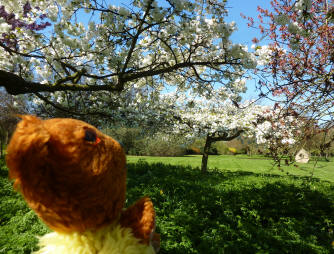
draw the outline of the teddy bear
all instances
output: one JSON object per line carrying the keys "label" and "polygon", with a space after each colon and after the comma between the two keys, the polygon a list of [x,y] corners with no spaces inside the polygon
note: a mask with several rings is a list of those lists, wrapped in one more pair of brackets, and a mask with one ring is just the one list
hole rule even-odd
{"label": "teddy bear", "polygon": [[124,208],[126,191],[126,159],[124,151],[119,143],[89,124],[79,120],[67,118],[56,118],[44,120],[32,115],[24,115],[18,124],[7,148],[6,162],[9,169],[9,176],[14,182],[14,188],[21,192],[28,205],[33,209],[42,221],[53,231],[39,238],[40,249],[35,253],[44,254],[62,253],[91,254],[121,253],[134,254],[140,253],[151,254],[158,252],[160,242],[159,235],[155,233],[155,211],[151,200],[147,197],[142,198],[126,209]]}

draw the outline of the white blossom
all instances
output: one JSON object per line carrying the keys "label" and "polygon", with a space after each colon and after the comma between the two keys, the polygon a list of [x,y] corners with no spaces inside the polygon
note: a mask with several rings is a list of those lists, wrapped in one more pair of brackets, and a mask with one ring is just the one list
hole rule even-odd
{"label": "white blossom", "polygon": [[312,5],[312,1],[310,0],[298,0],[295,5],[295,8],[298,10],[304,11],[308,11],[311,7]]}
{"label": "white blossom", "polygon": [[255,53],[257,56],[257,63],[260,67],[261,66],[268,64],[271,61],[273,52],[271,48],[267,45],[262,45],[264,46],[259,46],[255,47]]}

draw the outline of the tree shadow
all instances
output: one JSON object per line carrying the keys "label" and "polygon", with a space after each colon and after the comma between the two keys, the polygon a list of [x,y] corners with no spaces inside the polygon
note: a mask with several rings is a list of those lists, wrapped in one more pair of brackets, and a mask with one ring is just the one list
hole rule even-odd
{"label": "tree shadow", "polygon": [[199,169],[188,167],[166,165],[161,163],[151,164],[142,162],[128,165],[128,189],[127,200],[129,204],[144,195],[150,196],[153,200],[157,215],[157,231],[161,234],[162,244],[161,253],[329,253],[333,250],[330,244],[333,240],[334,219],[334,206],[330,194],[334,195],[334,185],[326,182],[326,189],[323,182],[315,181],[310,185],[305,183],[303,178],[291,176],[283,176],[239,171],[235,172],[227,172],[211,171],[206,174],[201,174]]}

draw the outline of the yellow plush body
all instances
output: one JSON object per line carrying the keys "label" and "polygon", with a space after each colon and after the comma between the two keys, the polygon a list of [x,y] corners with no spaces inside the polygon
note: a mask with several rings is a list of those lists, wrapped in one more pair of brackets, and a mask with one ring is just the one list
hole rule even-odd
{"label": "yellow plush body", "polygon": [[39,242],[40,250],[34,253],[37,254],[110,254],[154,254],[155,252],[152,246],[140,243],[139,239],[133,236],[131,229],[122,227],[118,224],[114,224],[103,227],[96,231],[89,230],[82,233],[64,233],[52,232],[40,237]]}

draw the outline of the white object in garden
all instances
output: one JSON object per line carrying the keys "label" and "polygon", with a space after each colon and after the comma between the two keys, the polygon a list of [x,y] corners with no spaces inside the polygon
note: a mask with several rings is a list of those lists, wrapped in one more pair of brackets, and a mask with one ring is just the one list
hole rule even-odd
{"label": "white object in garden", "polygon": [[301,163],[308,163],[309,159],[310,159],[310,155],[309,154],[305,149],[301,149],[296,155],[295,157],[295,161]]}

